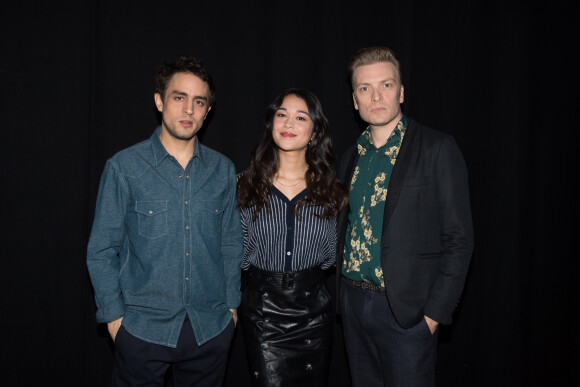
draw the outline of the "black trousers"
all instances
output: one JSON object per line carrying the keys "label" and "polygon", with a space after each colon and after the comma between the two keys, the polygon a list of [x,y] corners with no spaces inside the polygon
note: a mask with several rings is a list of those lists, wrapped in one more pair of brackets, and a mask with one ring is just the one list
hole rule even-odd
{"label": "black trousers", "polygon": [[121,326],[115,340],[115,357],[112,386],[163,386],[165,376],[170,366],[172,367],[174,385],[178,387],[185,386],[199,386],[215,387],[221,385],[225,374],[228,352],[233,337],[235,325],[233,319],[225,330],[219,335],[200,346],[196,342],[190,321],[186,318],[179,336],[177,347],[172,348],[147,342],[133,336]]}
{"label": "black trousers", "polygon": [[401,327],[392,315],[385,293],[356,287],[341,278],[340,307],[342,317],[344,338],[350,370],[354,387],[431,387],[435,386],[435,371],[437,338],[438,330],[432,335],[424,318],[416,326],[406,329]]}
{"label": "black trousers", "polygon": [[240,314],[253,384],[255,386],[305,387],[326,386],[332,339],[333,318],[332,303],[324,282],[324,273],[319,267],[295,272],[268,272],[253,266],[244,274],[246,285],[240,308]]}

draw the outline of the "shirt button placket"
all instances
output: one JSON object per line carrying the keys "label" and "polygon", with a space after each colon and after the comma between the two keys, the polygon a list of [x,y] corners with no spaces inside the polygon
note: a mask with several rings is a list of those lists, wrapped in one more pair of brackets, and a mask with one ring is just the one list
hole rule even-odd
{"label": "shirt button placket", "polygon": [[192,266],[192,262],[191,264],[192,257],[191,223],[190,199],[189,197],[191,190],[191,182],[189,173],[183,173],[179,176],[184,185],[184,190],[182,191],[183,205],[183,212],[184,216],[183,221],[183,233],[185,253],[184,275],[185,281],[185,302],[186,306],[190,306],[191,302],[192,288],[193,285],[191,280]]}

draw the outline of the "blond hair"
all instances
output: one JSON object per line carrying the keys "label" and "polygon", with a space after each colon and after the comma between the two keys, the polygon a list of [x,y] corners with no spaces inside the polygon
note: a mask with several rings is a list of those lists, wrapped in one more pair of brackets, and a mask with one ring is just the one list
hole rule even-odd
{"label": "blond hair", "polygon": [[390,48],[377,46],[375,47],[368,47],[360,49],[351,57],[348,67],[350,72],[351,83],[354,89],[354,83],[353,76],[356,69],[361,66],[382,62],[389,62],[393,64],[397,76],[400,84],[402,84],[402,78],[400,68],[400,63],[395,54]]}

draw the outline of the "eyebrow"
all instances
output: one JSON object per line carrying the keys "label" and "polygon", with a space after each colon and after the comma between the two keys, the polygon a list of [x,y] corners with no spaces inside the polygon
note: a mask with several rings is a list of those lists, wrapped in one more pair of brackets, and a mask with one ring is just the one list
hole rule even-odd
{"label": "eyebrow", "polygon": [[[393,82],[396,82],[396,78],[394,78],[390,77],[392,78],[387,78],[377,82],[378,83],[382,83],[380,84],[391,81]],[[360,82],[362,83],[358,83],[357,86],[368,85],[369,85],[373,82]]]}
{"label": "eyebrow", "polygon": [[[308,116],[310,116],[308,112],[300,110],[297,110],[298,113],[302,113]],[[283,107],[280,107],[276,110],[282,110],[287,111],[287,109]]]}
{"label": "eyebrow", "polygon": [[[171,94],[175,94],[184,96],[188,96],[188,94],[184,92],[177,90],[173,90]],[[193,99],[205,100],[206,102],[208,99],[208,97],[204,96],[193,96]]]}

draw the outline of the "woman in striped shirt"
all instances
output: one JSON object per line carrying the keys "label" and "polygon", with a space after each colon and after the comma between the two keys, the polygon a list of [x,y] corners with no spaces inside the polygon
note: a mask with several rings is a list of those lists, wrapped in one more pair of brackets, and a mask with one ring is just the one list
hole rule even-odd
{"label": "woman in striped shirt", "polygon": [[253,153],[250,167],[238,179],[238,195],[244,233],[244,257],[242,263],[245,287],[240,308],[240,312],[252,378],[255,386],[274,386],[291,385],[326,386],[332,336],[333,317],[331,300],[325,285],[324,270],[334,265],[336,245],[336,217],[347,201],[347,190],[335,177],[329,127],[318,98],[308,90],[288,89],[278,95],[266,111],[266,128],[263,136]]}

